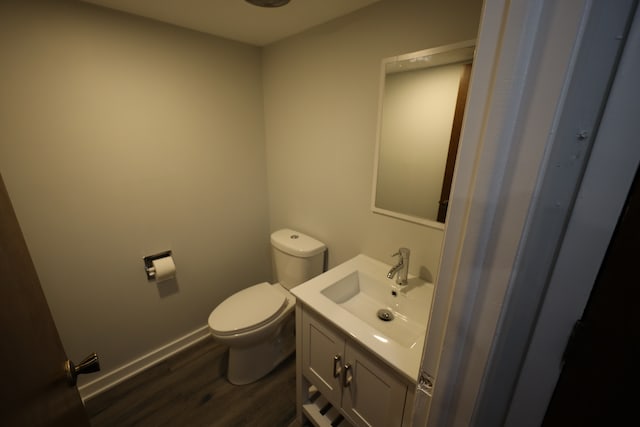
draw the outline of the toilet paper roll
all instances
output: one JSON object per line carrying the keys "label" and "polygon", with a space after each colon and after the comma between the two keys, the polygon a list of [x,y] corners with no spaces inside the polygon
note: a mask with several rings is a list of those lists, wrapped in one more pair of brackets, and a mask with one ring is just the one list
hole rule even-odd
{"label": "toilet paper roll", "polygon": [[160,258],[152,261],[153,266],[155,269],[155,278],[156,282],[164,281],[175,277],[176,268],[173,260],[171,256]]}

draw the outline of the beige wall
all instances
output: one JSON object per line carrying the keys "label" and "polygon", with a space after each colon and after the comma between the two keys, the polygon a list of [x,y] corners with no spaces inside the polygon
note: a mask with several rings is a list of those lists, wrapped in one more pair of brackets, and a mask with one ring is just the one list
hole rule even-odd
{"label": "beige wall", "polygon": [[411,269],[414,274],[425,268],[427,277],[436,273],[442,239],[441,231],[370,213],[370,203],[377,121],[380,68],[382,58],[475,38],[477,31],[482,1],[475,0],[439,1],[409,0],[384,0],[367,8],[267,47],[264,52],[264,80],[267,157],[270,198],[271,229],[287,225],[308,233],[328,244],[331,267],[361,252],[390,263],[390,254],[401,245],[412,249]]}
{"label": "beige wall", "polygon": [[[424,267],[433,275],[439,258],[442,232],[370,213],[370,199],[376,130],[380,60],[388,56],[475,38],[481,1],[384,0],[368,8],[269,47],[263,50],[76,2],[1,2],[0,12],[0,171],[3,175],[66,350],[75,361],[91,351],[100,352],[105,373],[203,325],[213,307],[235,291],[271,277],[268,231],[287,225],[327,242],[332,266],[362,251],[385,262],[399,245],[412,248],[412,272]],[[178,271],[178,283],[159,287],[145,279],[141,257],[172,248]]]}
{"label": "beige wall", "polygon": [[[66,350],[75,361],[92,351],[99,352],[105,372],[203,325],[214,306],[230,294],[251,284],[271,278],[262,100],[260,49],[82,4],[50,2],[39,5],[17,1],[0,5],[0,167]],[[160,287],[146,280],[141,257],[164,249],[173,249],[178,272],[177,286],[170,283]]]}

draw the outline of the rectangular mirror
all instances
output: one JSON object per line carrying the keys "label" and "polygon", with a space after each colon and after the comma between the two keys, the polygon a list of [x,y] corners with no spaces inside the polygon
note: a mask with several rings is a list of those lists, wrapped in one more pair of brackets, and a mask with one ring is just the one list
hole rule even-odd
{"label": "rectangular mirror", "polygon": [[455,162],[475,45],[472,40],[383,59],[382,64],[378,133],[372,196],[372,212],[382,214],[443,230]]}

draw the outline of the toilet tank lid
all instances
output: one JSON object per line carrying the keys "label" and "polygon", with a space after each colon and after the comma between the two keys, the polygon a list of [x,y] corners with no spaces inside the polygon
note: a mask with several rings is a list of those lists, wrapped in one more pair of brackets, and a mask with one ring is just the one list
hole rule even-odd
{"label": "toilet tank lid", "polygon": [[271,241],[272,245],[285,253],[299,257],[311,257],[324,251],[326,247],[323,243],[302,233],[288,229],[282,229],[271,233]]}

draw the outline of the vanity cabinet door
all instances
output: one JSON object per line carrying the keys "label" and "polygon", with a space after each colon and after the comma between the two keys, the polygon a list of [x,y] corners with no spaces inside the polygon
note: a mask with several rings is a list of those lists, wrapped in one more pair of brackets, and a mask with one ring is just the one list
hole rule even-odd
{"label": "vanity cabinet door", "polygon": [[302,353],[303,374],[315,385],[318,390],[333,406],[340,407],[342,389],[341,378],[344,362],[344,337],[315,320],[306,310],[303,314],[302,326],[303,324],[302,339],[303,346]]}
{"label": "vanity cabinet door", "polygon": [[408,386],[404,380],[381,361],[337,330],[318,318],[314,313],[304,310],[302,316],[302,372],[309,382],[315,386],[323,397],[343,414],[354,426],[369,427],[401,427],[402,423]]}
{"label": "vanity cabinet door", "polygon": [[407,386],[383,364],[347,342],[345,361],[344,384],[342,402],[342,408],[351,419],[359,426],[381,426],[388,427],[401,426],[403,417]]}

